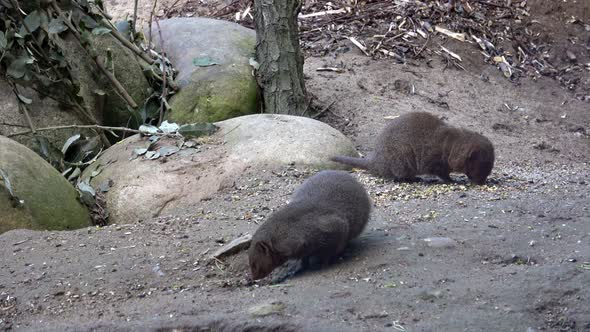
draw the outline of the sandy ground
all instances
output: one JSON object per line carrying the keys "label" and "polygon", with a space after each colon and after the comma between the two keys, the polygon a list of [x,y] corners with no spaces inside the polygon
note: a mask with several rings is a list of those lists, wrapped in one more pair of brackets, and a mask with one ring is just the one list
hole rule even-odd
{"label": "sandy ground", "polygon": [[[493,66],[468,67],[466,71],[447,69],[438,61],[414,66],[371,60],[353,50],[336,58],[306,58],[307,87],[318,105],[333,105],[319,118],[346,133],[364,154],[371,150],[373,140],[390,116],[423,109],[445,118],[451,123],[478,131],[489,137],[496,147],[496,166],[486,186],[470,186],[464,176],[455,175],[456,184],[429,183],[401,184],[384,181],[359,171],[353,173],[366,187],[375,203],[370,222],[362,236],[351,244],[338,262],[325,269],[299,271],[298,262],[291,262],[266,279],[253,284],[246,280],[247,260],[242,253],[224,262],[211,262],[207,257],[221,245],[246,232],[252,233],[268,214],[285,203],[293,189],[315,170],[286,165],[280,169],[252,169],[236,179],[234,185],[204,202],[196,202],[193,209],[139,223],[60,232],[11,231],[0,236],[0,328],[8,330],[178,330],[286,331],[290,330],[415,331],[590,331],[590,205],[588,177],[590,173],[590,104],[577,100],[553,79],[525,80],[518,86],[505,80]],[[345,73],[315,72],[317,68],[327,64],[345,67]]]}
{"label": "sandy ground", "polygon": [[[326,269],[298,272],[296,263],[276,272],[272,277],[253,285],[246,282],[246,256],[238,255],[225,264],[208,264],[207,255],[222,244],[246,232],[253,232],[266,215],[286,202],[294,187],[314,171],[290,166],[277,170],[252,170],[235,180],[234,186],[188,211],[138,224],[62,232],[11,231],[0,236],[1,252],[0,280],[2,327],[17,329],[82,329],[100,326],[104,329],[187,326],[211,326],[207,321],[261,324],[286,323],[349,327],[355,330],[459,331],[527,331],[527,327],[541,331],[582,331],[590,329],[590,271],[585,263],[590,262],[590,218],[587,175],[590,147],[587,136],[579,128],[589,128],[588,105],[567,97],[553,80],[513,86],[491,71],[489,82],[482,81],[476,73],[449,70],[405,67],[350,54],[337,59],[351,70],[343,74],[316,73],[314,69],[327,61],[313,58],[307,60],[308,88],[323,102],[337,101],[323,119],[351,136],[363,152],[370,150],[372,139],[385,123],[384,117],[414,110],[427,110],[447,118],[449,122],[481,131],[495,143],[498,163],[486,186],[471,187],[461,175],[453,185],[432,183],[400,184],[383,181],[361,172],[354,173],[367,186],[375,205],[369,227],[338,262]],[[250,308],[274,300],[282,310],[277,314],[253,318]],[[400,87],[415,85],[416,94],[407,93]],[[452,239],[429,242],[423,240],[434,236]],[[518,111],[509,111],[504,104],[520,107]]]}

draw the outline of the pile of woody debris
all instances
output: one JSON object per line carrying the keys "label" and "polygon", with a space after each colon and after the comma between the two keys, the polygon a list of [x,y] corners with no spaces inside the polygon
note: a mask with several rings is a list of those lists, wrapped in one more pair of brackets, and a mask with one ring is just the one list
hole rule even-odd
{"label": "pile of woody debris", "polygon": [[[466,47],[478,48],[482,60],[497,67],[507,79],[516,82],[520,78],[526,76],[534,77],[547,76],[557,79],[568,89],[575,91],[581,75],[589,76],[590,64],[577,64],[574,54],[568,54],[572,61],[565,66],[557,67],[548,61],[552,45],[534,29],[540,23],[530,16],[527,0],[387,0],[335,0],[331,1],[305,0],[299,17],[302,48],[309,55],[324,56],[347,50],[348,40],[366,55],[375,58],[389,57],[402,64],[437,55],[443,57],[448,64],[462,69],[464,60],[459,53]],[[247,27],[253,27],[253,0],[234,0],[209,15],[215,17],[235,21]],[[590,31],[590,22],[583,22],[573,16],[568,24],[580,24]],[[590,101],[590,93],[577,94],[578,99]]]}

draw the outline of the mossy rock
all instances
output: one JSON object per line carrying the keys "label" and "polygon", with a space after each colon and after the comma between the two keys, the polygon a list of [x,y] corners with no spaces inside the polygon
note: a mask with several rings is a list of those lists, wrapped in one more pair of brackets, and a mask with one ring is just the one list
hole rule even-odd
{"label": "mossy rock", "polygon": [[91,222],[89,212],[78,200],[78,194],[72,185],[51,166],[35,153],[17,142],[0,135],[0,169],[8,178],[12,189],[17,198],[23,201],[20,205],[12,199],[4,181],[0,181],[0,230],[0,234],[12,229],[17,229],[21,228],[37,230],[70,230],[90,226]]}
{"label": "mossy rock", "polygon": [[[212,199],[220,190],[226,190],[247,170],[269,171],[281,169],[289,164],[317,169],[347,169],[347,166],[330,161],[331,157],[338,155],[359,156],[351,140],[337,130],[322,122],[305,117],[276,114],[257,114],[238,117],[214,123],[220,128],[195,148],[183,146],[177,153],[154,160],[135,154],[136,150],[151,144],[147,136],[133,135],[110,147],[91,165],[82,172],[81,179],[88,179],[95,189],[110,182],[109,190],[104,195],[109,211],[109,222],[119,224],[135,223],[167,215],[173,215],[183,211],[192,211],[201,205],[200,201]],[[165,154],[160,150],[178,146],[177,138],[162,136],[152,150]],[[191,165],[186,168],[178,165]]]}
{"label": "mossy rock", "polygon": [[[256,38],[255,32],[232,22],[203,18],[174,18],[160,22],[162,37],[165,41],[166,53],[179,73],[176,81],[182,89],[170,99],[171,111],[166,115],[169,121],[181,124],[200,122],[214,122],[258,112],[259,106],[259,91],[249,60],[254,57]],[[159,45],[159,34],[156,34],[155,45]]]}
{"label": "mossy rock", "polygon": [[260,165],[264,167],[286,165],[291,164],[308,166],[320,169],[347,169],[351,167],[330,161],[331,157],[343,155],[355,157],[359,156],[350,139],[336,129],[323,122],[306,117],[278,114],[255,114],[230,119],[215,123],[221,129],[215,134],[223,137],[224,145],[228,152],[228,158],[244,162],[251,166]]}
{"label": "mossy rock", "polygon": [[255,81],[249,77],[252,67],[236,65],[231,67],[200,70],[193,73],[190,83],[184,87],[177,95],[173,97],[170,104],[171,110],[166,118],[170,121],[182,124],[202,122],[215,122],[243,115],[247,115],[256,112],[258,103],[258,87]]}

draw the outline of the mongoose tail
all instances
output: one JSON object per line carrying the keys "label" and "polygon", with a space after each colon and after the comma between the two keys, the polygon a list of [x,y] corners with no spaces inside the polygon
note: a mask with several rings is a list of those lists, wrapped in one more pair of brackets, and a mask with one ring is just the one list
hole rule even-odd
{"label": "mongoose tail", "polygon": [[366,158],[359,158],[344,156],[336,156],[331,158],[332,161],[347,165],[358,168],[363,169],[367,169],[369,168],[370,160]]}

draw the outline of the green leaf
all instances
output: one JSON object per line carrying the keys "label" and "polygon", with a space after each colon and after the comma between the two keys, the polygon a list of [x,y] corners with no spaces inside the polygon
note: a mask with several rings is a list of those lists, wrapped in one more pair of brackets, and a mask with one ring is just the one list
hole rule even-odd
{"label": "green leaf", "polygon": [[62,68],[67,66],[67,64],[66,60],[64,56],[56,52],[51,52],[49,56],[50,58],[51,59],[58,62],[60,67],[62,67]]}
{"label": "green leaf", "polygon": [[81,18],[81,22],[83,22],[86,28],[91,29],[93,29],[99,26],[99,24],[93,19],[89,16],[84,14],[83,15]]}
{"label": "green leaf", "polygon": [[183,125],[178,129],[178,133],[182,135],[183,137],[188,138],[193,138],[210,135],[214,133],[218,130],[218,127],[211,123],[197,123],[193,124],[189,124]]}
{"label": "green leaf", "polygon": [[61,17],[60,18],[56,18],[51,20],[48,30],[49,34],[58,34],[67,30],[68,28],[64,23]]}
{"label": "green leaf", "polygon": [[81,32],[80,37],[80,41],[83,46],[90,45],[91,45],[92,38],[90,33],[86,30],[85,30]]}
{"label": "green leaf", "polygon": [[146,148],[138,148],[133,150],[134,153],[139,156],[143,155],[148,152],[148,149]]}
{"label": "green leaf", "polygon": [[139,110],[139,114],[141,115],[142,121],[144,123],[148,121],[146,120],[158,118],[159,116],[160,104],[157,97],[153,96],[146,100],[146,101]]}
{"label": "green leaf", "polygon": [[77,178],[81,175],[81,169],[78,167],[77,166],[74,170],[67,178],[68,181],[71,181]]}
{"label": "green leaf", "polygon": [[61,152],[65,155],[70,146],[81,139],[83,137],[79,134],[75,134],[67,139],[63,146]]}
{"label": "green leaf", "polygon": [[219,64],[209,57],[199,57],[197,58],[193,58],[193,64],[196,66],[201,67],[205,67]]}
{"label": "green leaf", "polygon": [[12,61],[7,70],[6,74],[16,79],[19,79],[25,76],[25,73],[27,69],[27,63],[29,63],[29,59],[28,56],[22,56]]}
{"label": "green leaf", "polygon": [[94,189],[86,182],[79,182],[76,187],[80,195],[81,200],[85,205],[90,206],[94,206],[96,193]]}
{"label": "green leaf", "polygon": [[104,27],[100,27],[100,26],[93,29],[92,32],[95,35],[102,35],[107,34],[111,32],[111,29]]}
{"label": "green leaf", "polygon": [[28,14],[24,20],[24,24],[28,29],[27,33],[33,33],[40,27],[41,23],[41,17],[38,11],[37,12],[36,10]]}
{"label": "green leaf", "polygon": [[[42,31],[47,32],[48,30],[49,18],[47,12],[43,11],[40,11],[40,27],[44,30]],[[43,35],[45,35],[44,33]]]}
{"label": "green leaf", "polygon": [[249,65],[253,67],[256,70],[258,70],[260,66],[260,64],[252,57],[250,58],[249,59]]}
{"label": "green leaf", "polygon": [[101,148],[100,138],[96,136],[87,139],[79,135],[75,135],[70,137],[62,149],[65,161],[70,164],[76,164],[88,162],[90,160],[100,152]]}
{"label": "green leaf", "polygon": [[9,178],[7,174],[4,170],[0,168],[0,185],[3,185],[7,190],[12,198],[16,198],[16,194],[15,194],[13,189]]}
{"label": "green leaf", "polygon": [[101,169],[99,164],[99,168],[98,166],[91,174],[90,177],[93,178],[97,176],[102,172],[102,167]]}
{"label": "green leaf", "polygon": [[130,25],[129,21],[125,20],[123,20],[115,23],[115,25],[116,29],[124,35],[126,35],[130,33]]}
{"label": "green leaf", "polygon": [[127,111],[128,111],[130,115],[129,120],[129,126],[133,128],[136,128],[141,125],[145,121],[142,121],[142,117],[139,111],[136,110],[127,105]]}
{"label": "green leaf", "polygon": [[32,103],[32,99],[30,99],[20,94],[17,95],[19,100],[25,104],[30,105]]}
{"label": "green leaf", "polygon": [[156,151],[149,151],[145,154],[144,158],[150,160],[154,160],[160,158],[160,153]]}
{"label": "green leaf", "polygon": [[166,119],[159,127],[159,129],[163,132],[169,134],[176,132],[179,128],[178,124],[174,123],[169,123]]}
{"label": "green leaf", "polygon": [[161,156],[167,157],[178,152],[180,150],[178,147],[174,146],[163,146],[157,151],[159,152]]}
{"label": "green leaf", "polygon": [[158,128],[152,125],[141,125],[138,130],[142,133],[145,134],[150,135],[154,135],[158,133]]}
{"label": "green leaf", "polygon": [[63,170],[63,156],[62,152],[51,144],[45,137],[41,136],[35,136],[36,141],[39,145],[39,151],[41,156],[53,166],[59,170]]}

